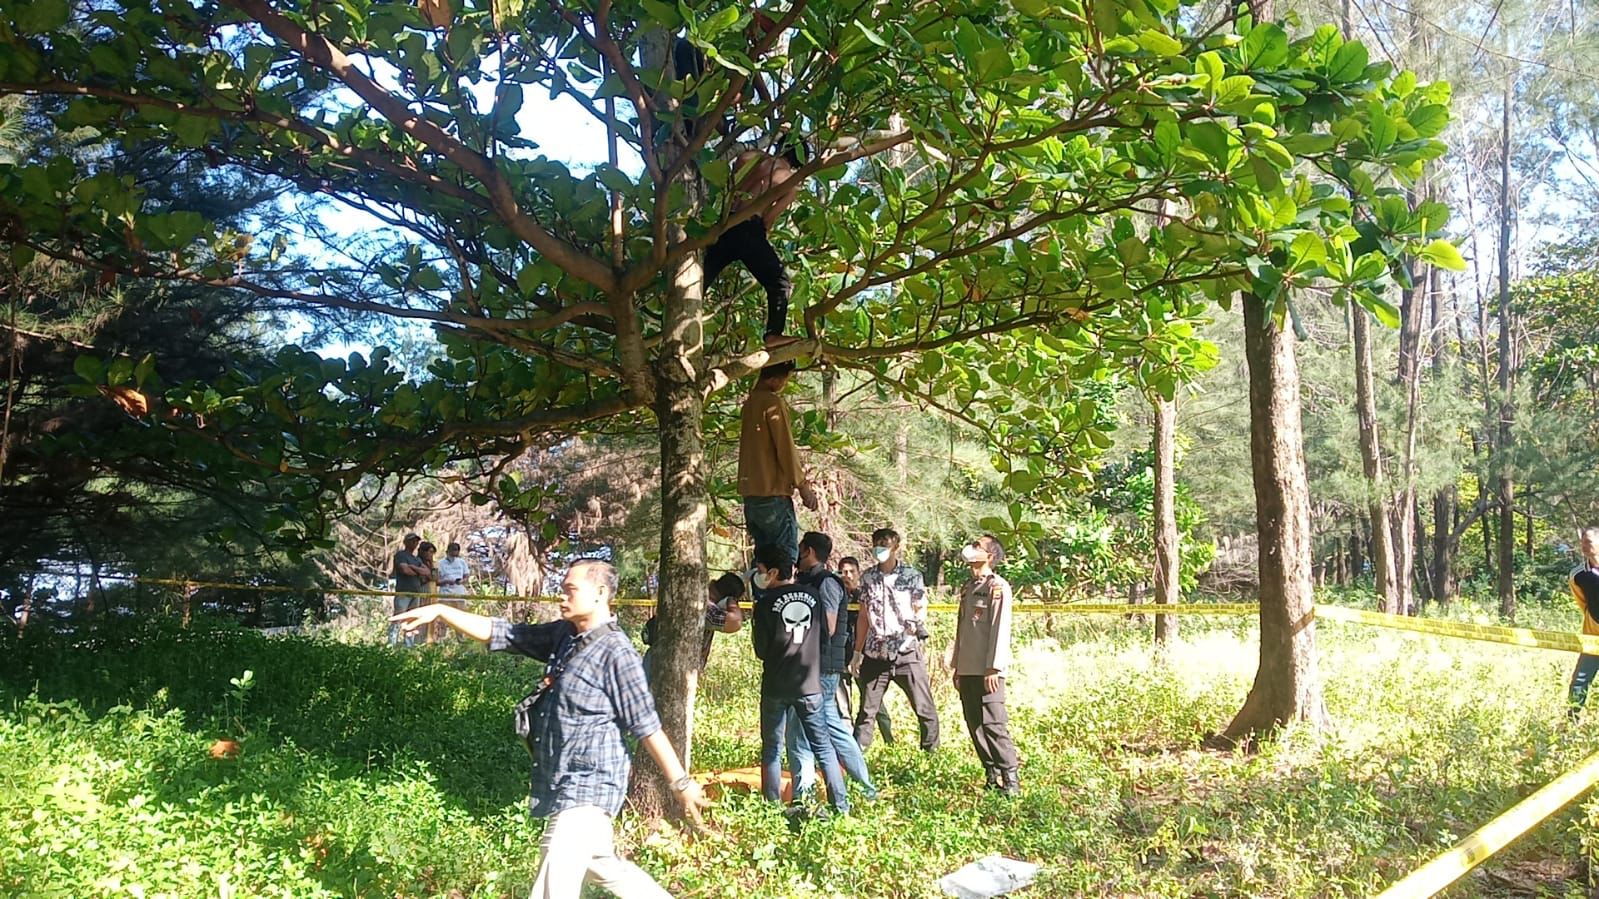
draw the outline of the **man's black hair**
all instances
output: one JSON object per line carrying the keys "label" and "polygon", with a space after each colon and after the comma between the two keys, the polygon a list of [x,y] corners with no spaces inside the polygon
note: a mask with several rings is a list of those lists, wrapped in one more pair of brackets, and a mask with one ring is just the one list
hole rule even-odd
{"label": "man's black hair", "polygon": [[838,566],[841,570],[844,565],[851,564],[855,565],[858,570],[860,567],[860,562],[858,558],[853,556],[846,556],[839,559]]}
{"label": "man's black hair", "polygon": [[720,599],[736,599],[742,597],[745,592],[745,585],[743,580],[737,573],[727,572],[713,582],[713,588]]}
{"label": "man's black hair", "polygon": [[811,157],[810,146],[804,138],[791,134],[784,137],[780,143],[780,157],[796,168],[802,167],[806,159]]}
{"label": "man's black hair", "polygon": [[769,365],[764,367],[760,370],[759,379],[763,381],[771,377],[791,375],[796,369],[796,365],[794,361],[790,360]]}
{"label": "man's black hair", "polygon": [[871,540],[874,546],[882,542],[887,541],[898,546],[901,542],[901,536],[893,528],[883,527],[874,531],[871,536]]}
{"label": "man's black hair", "polygon": [[1006,557],[1006,552],[1002,543],[993,534],[984,534],[979,539],[985,550],[990,556],[990,565],[997,566],[1002,564]]}
{"label": "man's black hair", "polygon": [[777,572],[779,581],[790,581],[794,575],[794,561],[792,555],[786,548],[773,544],[766,544],[755,548],[754,559],[760,567]]}
{"label": "man's black hair", "polygon": [[820,532],[811,531],[804,534],[799,545],[802,551],[806,548],[810,548],[814,554],[818,563],[825,564],[830,558],[833,546],[831,538],[827,535]]}

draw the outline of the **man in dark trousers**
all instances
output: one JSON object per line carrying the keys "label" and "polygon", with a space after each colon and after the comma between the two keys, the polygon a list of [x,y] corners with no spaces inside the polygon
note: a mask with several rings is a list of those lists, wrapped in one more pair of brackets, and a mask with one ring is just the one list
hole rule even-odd
{"label": "man in dark trousers", "polygon": [[848,813],[850,805],[834,748],[826,730],[820,674],[822,649],[829,632],[819,596],[811,589],[795,583],[792,557],[780,546],[769,544],[756,548],[752,631],[755,654],[763,664],[759,713],[761,737],[761,778],[763,795],[772,802],[781,799],[781,750],[785,723],[790,710],[795,712],[822,768],[830,805],[839,813]]}
{"label": "man in dark trousers", "polygon": [[872,534],[875,565],[864,572],[861,579],[861,598],[850,670],[861,687],[861,704],[855,720],[855,736],[864,751],[871,743],[874,721],[890,682],[898,685],[909,698],[920,725],[921,749],[930,752],[938,747],[940,727],[923,654],[924,620],[927,604],[925,584],[920,572],[900,560],[900,536],[891,528],[880,528]]}
{"label": "man in dark trousers", "polygon": [[[1583,565],[1573,572],[1569,582],[1570,588],[1583,617],[1582,634],[1599,637],[1599,527],[1586,527],[1580,533]],[[1579,655],[1570,683],[1568,696],[1571,716],[1575,718],[1584,706],[1589,688],[1599,668],[1599,656],[1584,653]]]}
{"label": "man in dark trousers", "polygon": [[781,258],[771,244],[769,234],[786,210],[797,198],[801,182],[795,175],[802,165],[801,144],[796,139],[788,141],[780,154],[767,154],[754,149],[744,151],[734,158],[733,172],[737,182],[731,201],[734,208],[764,196],[774,188],[778,189],[742,220],[725,231],[704,253],[704,285],[709,287],[726,267],[740,261],[767,293],[765,344],[769,349],[791,343],[795,338],[783,337],[793,287]]}
{"label": "man in dark trousers", "polygon": [[[859,560],[851,555],[838,560],[838,574],[846,589],[849,613],[843,617],[848,646],[853,648],[856,618],[861,596],[861,569]],[[852,721],[856,707],[854,696],[855,678],[847,669],[840,679],[839,702],[847,717]],[[885,704],[879,708],[876,719],[880,735],[885,743],[894,744],[892,722]]]}
{"label": "man in dark trousers", "polygon": [[533,757],[530,808],[534,817],[547,817],[533,899],[579,899],[586,880],[620,897],[670,898],[647,873],[614,853],[612,821],[623,804],[632,765],[623,736],[636,738],[671,782],[671,794],[697,824],[706,801],[697,782],[685,771],[659,722],[639,657],[609,609],[617,589],[617,571],[605,561],[590,559],[574,562],[562,582],[561,620],[542,624],[515,624],[436,604],[395,615],[391,620],[411,633],[439,619],[467,637],[489,644],[490,650],[514,652],[548,664],[538,687],[518,708],[517,724]]}
{"label": "man in dark trousers", "polygon": [[[876,789],[870,778],[865,759],[855,738],[847,705],[841,708],[838,701],[839,684],[849,656],[851,631],[847,626],[847,592],[843,582],[826,567],[833,547],[831,537],[813,530],[802,536],[796,582],[818,592],[829,632],[822,651],[821,690],[827,732],[846,774],[861,784],[869,801],[876,798]],[[815,782],[814,753],[796,717],[791,714],[787,725],[788,753],[796,795],[807,791]]]}
{"label": "man in dark trousers", "polygon": [[971,576],[962,589],[955,635],[947,656],[954,673],[954,684],[961,699],[963,715],[976,752],[985,769],[985,785],[1013,796],[1019,794],[1018,753],[1008,730],[1008,717],[1005,705],[1005,678],[1011,662],[1010,637],[1012,614],[1012,592],[1009,584],[993,568],[1004,560],[1004,548],[993,535],[984,535],[962,549],[961,557],[971,568]]}

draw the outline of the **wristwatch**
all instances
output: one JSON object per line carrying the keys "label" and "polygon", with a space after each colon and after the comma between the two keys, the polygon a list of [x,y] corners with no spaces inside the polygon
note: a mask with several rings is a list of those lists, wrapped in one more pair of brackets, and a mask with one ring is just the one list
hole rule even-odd
{"label": "wristwatch", "polygon": [[684,792],[695,782],[690,775],[685,773],[684,775],[672,782],[671,787],[678,792]]}

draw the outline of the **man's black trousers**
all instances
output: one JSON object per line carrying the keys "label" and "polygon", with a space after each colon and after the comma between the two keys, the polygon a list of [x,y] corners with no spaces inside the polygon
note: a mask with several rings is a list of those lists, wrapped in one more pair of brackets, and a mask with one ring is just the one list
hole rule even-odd
{"label": "man's black trousers", "polygon": [[792,287],[782,261],[769,242],[765,222],[758,216],[754,216],[724,232],[719,239],[706,250],[704,261],[704,284],[708,287],[730,263],[740,261],[767,293],[767,316],[765,332],[767,336],[781,335],[785,327]]}
{"label": "man's black trousers", "polygon": [[997,691],[986,692],[984,676],[961,676],[957,677],[957,689],[962,703],[963,715],[976,753],[986,770],[1011,771],[1018,767],[1019,761],[1015,745],[1008,731],[1008,716],[1005,704],[1004,678],[1000,678]]}
{"label": "man's black trousers", "polygon": [[862,749],[866,749],[872,741],[876,717],[890,683],[897,684],[909,699],[919,722],[921,748],[930,751],[938,745],[940,732],[936,706],[932,696],[931,685],[920,649],[899,655],[895,661],[869,658],[862,659],[858,681],[861,691],[861,705],[855,720],[855,736]]}

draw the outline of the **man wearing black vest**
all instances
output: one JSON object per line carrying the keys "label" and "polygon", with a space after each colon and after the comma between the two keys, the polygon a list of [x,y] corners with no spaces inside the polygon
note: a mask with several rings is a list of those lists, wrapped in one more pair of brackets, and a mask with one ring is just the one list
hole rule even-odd
{"label": "man wearing black vest", "polygon": [[[848,615],[847,590],[841,579],[825,567],[832,553],[832,541],[825,533],[806,532],[799,543],[799,564],[795,582],[816,591],[820,597],[829,633],[822,651],[821,688],[827,732],[846,773],[862,785],[868,802],[876,798],[876,791],[846,711],[841,710],[837,700],[840,679],[849,660],[851,631],[845,624]],[[789,763],[796,797],[809,790],[815,782],[814,752],[796,717],[791,714],[787,726]]]}
{"label": "man wearing black vest", "polygon": [[786,719],[793,710],[822,767],[830,804],[839,813],[849,812],[849,802],[835,752],[826,732],[820,678],[822,648],[828,634],[819,596],[812,589],[795,583],[792,558],[787,548],[772,543],[756,547],[752,635],[755,654],[763,664],[759,713],[761,737],[761,779],[763,796],[777,802],[781,795],[781,753]]}

